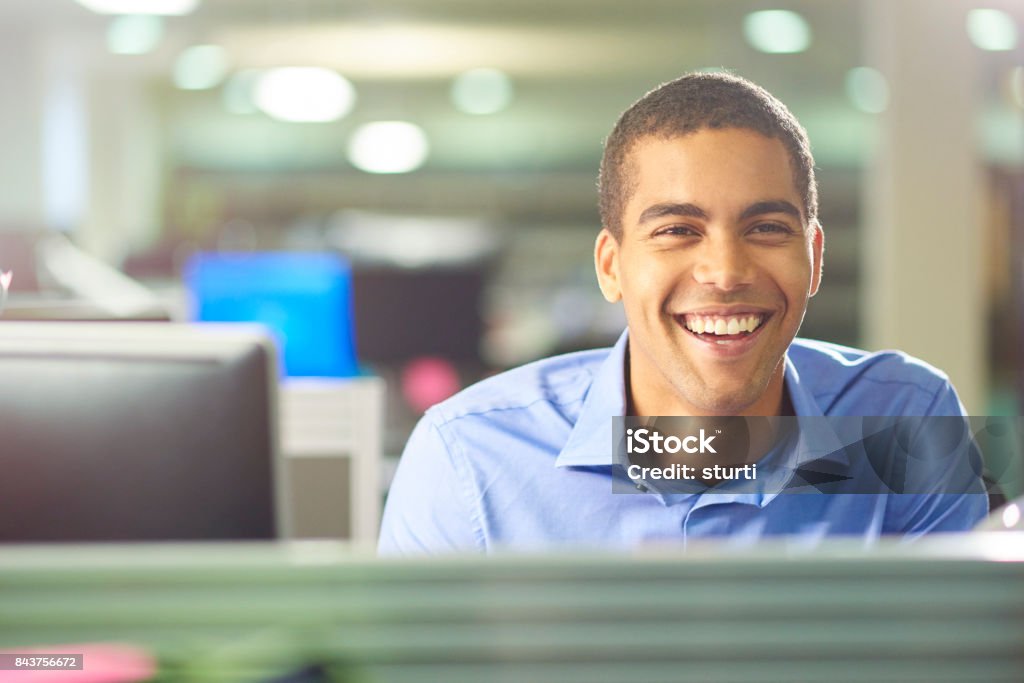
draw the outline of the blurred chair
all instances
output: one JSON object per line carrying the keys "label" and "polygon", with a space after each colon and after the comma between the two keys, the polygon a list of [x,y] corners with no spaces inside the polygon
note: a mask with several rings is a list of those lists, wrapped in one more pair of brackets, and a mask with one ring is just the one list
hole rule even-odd
{"label": "blurred chair", "polygon": [[40,291],[36,253],[36,243],[44,233],[25,229],[20,230],[0,230],[0,271],[11,271],[15,274],[10,285],[9,291],[12,295],[27,292],[35,293]]}
{"label": "blurred chair", "polygon": [[9,299],[1,317],[6,320],[138,320],[165,321],[170,319],[168,309],[153,292],[100,260],[79,249],[65,234],[26,229],[12,232],[0,232],[0,270],[13,272]]}

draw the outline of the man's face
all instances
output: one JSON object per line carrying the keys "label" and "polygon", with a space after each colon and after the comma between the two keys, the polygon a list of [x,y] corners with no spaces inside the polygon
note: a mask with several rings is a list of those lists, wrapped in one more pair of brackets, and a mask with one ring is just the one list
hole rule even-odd
{"label": "man's face", "polygon": [[599,235],[595,254],[601,290],[609,301],[623,300],[630,332],[629,387],[634,415],[696,415],[777,414],[782,406],[783,355],[800,327],[809,299],[817,290],[821,274],[822,234],[818,225],[807,227],[802,200],[794,184],[790,158],[782,142],[746,129],[705,129],[686,136],[640,139],[626,160],[634,191],[623,212],[621,239],[617,241],[606,229]]}

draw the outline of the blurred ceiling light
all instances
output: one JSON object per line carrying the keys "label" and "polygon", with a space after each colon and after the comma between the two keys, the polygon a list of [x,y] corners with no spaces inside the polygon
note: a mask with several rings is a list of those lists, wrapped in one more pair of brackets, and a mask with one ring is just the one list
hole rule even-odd
{"label": "blurred ceiling light", "polygon": [[108,49],[112,54],[123,55],[140,55],[149,53],[156,48],[163,36],[163,21],[160,16],[150,15],[125,15],[114,17],[109,23],[106,35],[106,41]]}
{"label": "blurred ceiling light", "polygon": [[428,143],[424,131],[414,124],[401,121],[381,121],[365,124],[356,130],[351,139],[348,148],[348,160],[356,167],[366,172],[382,174],[410,172],[420,167],[426,159],[428,152]]}
{"label": "blurred ceiling light", "polygon": [[1017,28],[1013,18],[1004,11],[993,9],[973,9],[968,12],[966,23],[967,33],[973,43],[980,49],[992,51],[1005,51],[1014,49],[1017,44]]}
{"label": "blurred ceiling light", "polygon": [[1024,67],[1018,66],[1012,69],[1010,73],[1010,92],[1013,100],[1019,107],[1024,108]]}
{"label": "blurred ceiling light", "polygon": [[429,266],[455,266],[478,263],[496,254],[502,243],[500,233],[495,227],[480,219],[461,216],[415,216],[344,209],[337,212],[330,219],[327,237],[329,245],[344,252],[360,262],[414,268]]}
{"label": "blurred ceiling light", "polygon": [[744,34],[749,43],[756,49],[766,53],[781,54],[802,52],[807,49],[811,41],[811,29],[806,20],[798,13],[786,10],[766,10],[749,13],[744,20]]}
{"label": "blurred ceiling light", "polygon": [[451,90],[451,97],[456,108],[468,114],[483,115],[496,113],[508,107],[513,97],[513,87],[510,78],[502,71],[492,68],[477,68],[462,73],[454,80]]}
{"label": "blurred ceiling light", "polygon": [[352,84],[338,73],[328,69],[313,67],[286,67],[269,70],[259,79],[255,87],[255,103],[263,112],[275,119],[291,122],[327,122],[339,120],[349,113],[354,105],[356,97]]}
{"label": "blurred ceiling light", "polygon": [[233,74],[225,84],[222,93],[222,104],[229,113],[240,115],[249,115],[257,113],[259,109],[255,101],[255,91],[260,78],[264,72],[257,69],[246,69]]}
{"label": "blurred ceiling light", "polygon": [[[291,64],[327,67],[354,79],[399,79],[405,81],[411,78],[450,79],[454,75],[482,65],[500,65],[511,73],[550,76],[563,76],[566,64],[586,63],[591,71],[615,73],[624,68],[623,54],[634,55],[628,59],[658,62],[647,50],[643,55],[636,54],[637,31],[615,26],[576,27],[569,33],[560,25],[546,26],[504,22],[495,17],[492,22],[471,22],[389,21],[287,22],[227,22],[213,30],[211,41],[225,46],[237,61],[259,69]],[[684,26],[663,26],[650,40],[651,48],[678,46],[682,40],[697,53],[714,51],[714,39],[691,23]]]}
{"label": "blurred ceiling light", "polygon": [[1006,528],[1013,528],[1017,526],[1021,520],[1021,512],[1020,507],[1016,504],[1012,503],[1007,505],[1003,511],[1002,518],[1003,523]]}
{"label": "blurred ceiling light", "polygon": [[94,12],[102,14],[161,15],[171,15],[178,16],[188,14],[195,10],[200,0],[75,0],[82,6]]}
{"label": "blurred ceiling light", "polygon": [[847,95],[855,107],[863,112],[875,114],[884,112],[887,108],[889,103],[889,89],[887,80],[883,74],[877,70],[869,67],[856,67],[848,71],[845,80],[845,87]]}
{"label": "blurred ceiling light", "polygon": [[173,79],[176,86],[184,90],[203,90],[215,87],[226,77],[228,70],[228,60],[226,52],[223,48],[217,45],[197,45],[186,49],[179,56],[174,65]]}

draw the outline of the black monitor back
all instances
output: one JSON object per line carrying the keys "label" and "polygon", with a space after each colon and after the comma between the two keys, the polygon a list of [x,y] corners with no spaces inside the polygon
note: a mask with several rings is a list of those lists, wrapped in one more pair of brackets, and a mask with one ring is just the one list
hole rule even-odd
{"label": "black monitor back", "polygon": [[274,393],[273,353],[265,338],[256,333],[163,324],[0,323],[0,542],[266,539],[276,537]]}
{"label": "black monitor back", "polygon": [[397,267],[359,265],[353,271],[354,310],[357,352],[361,361],[375,363],[403,363],[423,355],[437,355],[453,361],[479,362],[481,337],[483,333],[482,298],[486,274],[483,267],[406,269]]}

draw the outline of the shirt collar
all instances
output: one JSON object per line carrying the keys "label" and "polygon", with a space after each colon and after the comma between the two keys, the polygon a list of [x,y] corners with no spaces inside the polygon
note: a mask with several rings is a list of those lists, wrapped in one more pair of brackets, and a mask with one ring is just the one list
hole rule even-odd
{"label": "shirt collar", "polygon": [[[849,466],[848,456],[840,439],[829,420],[825,419],[824,414],[809,387],[801,378],[800,374],[787,351],[785,358],[785,378],[786,386],[798,424],[796,441],[793,447],[775,455],[764,479],[759,482],[760,491],[750,494],[740,494],[739,500],[763,507],[769,503],[786,488],[797,488],[807,484],[807,477],[819,472],[815,463],[826,461],[837,464],[844,468]],[[826,471],[835,471],[833,467],[825,466]]]}
{"label": "shirt collar", "polygon": [[625,415],[626,409],[625,386],[625,361],[628,338],[628,330],[622,333],[606,358],[598,368],[585,398],[579,415],[566,443],[555,462],[556,467],[575,466],[608,466],[612,464],[612,417]]}
{"label": "shirt collar", "polygon": [[[612,417],[626,415],[625,384],[625,363],[628,340],[628,329],[620,335],[609,354],[598,368],[585,398],[578,418],[566,443],[555,462],[556,467],[579,466],[612,466]],[[803,382],[787,351],[785,359],[785,382],[797,418],[807,417],[812,419],[800,420],[799,436],[789,465],[794,468],[813,460],[828,460],[846,465],[848,460],[839,438],[826,420],[822,419],[823,413],[808,386]]]}

